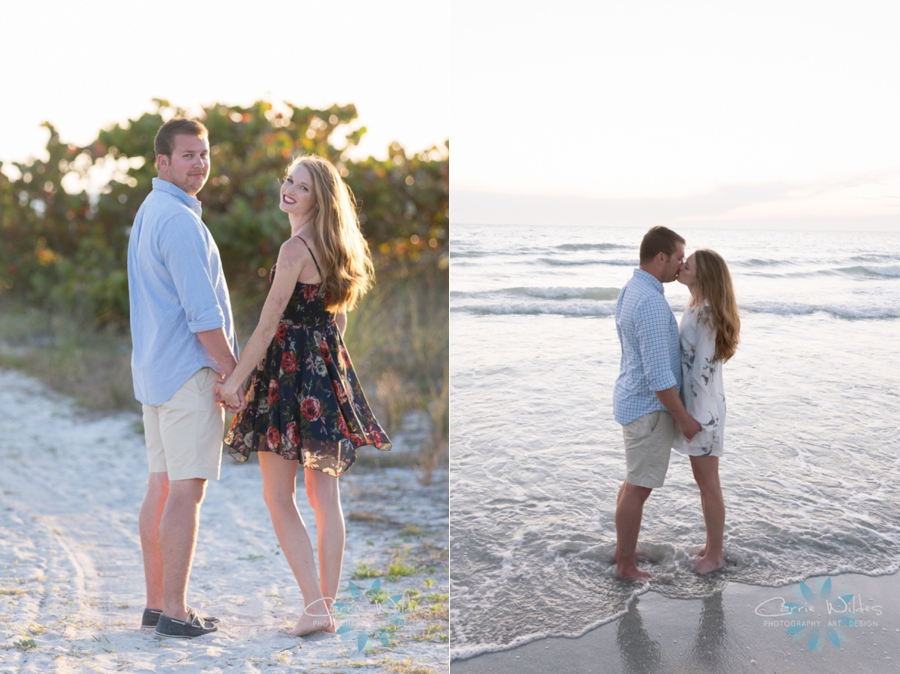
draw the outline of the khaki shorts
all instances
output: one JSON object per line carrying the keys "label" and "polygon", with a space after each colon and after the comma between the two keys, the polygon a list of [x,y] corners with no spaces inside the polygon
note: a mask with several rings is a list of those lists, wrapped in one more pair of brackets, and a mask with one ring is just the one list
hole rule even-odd
{"label": "khaki shorts", "polygon": [[671,449],[676,433],[676,425],[671,415],[664,411],[656,411],[636,419],[623,427],[627,471],[626,480],[629,484],[650,488],[657,488],[663,486],[668,467]]}
{"label": "khaki shorts", "polygon": [[216,401],[216,372],[207,367],[199,370],[166,402],[158,406],[143,405],[143,418],[150,473],[167,473],[170,481],[197,478],[207,479],[219,479],[224,423],[224,410]]}

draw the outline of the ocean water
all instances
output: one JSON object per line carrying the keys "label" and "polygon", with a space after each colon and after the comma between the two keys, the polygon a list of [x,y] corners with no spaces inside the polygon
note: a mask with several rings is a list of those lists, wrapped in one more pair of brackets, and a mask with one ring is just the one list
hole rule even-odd
{"label": "ocean water", "polygon": [[[615,578],[615,496],[625,473],[621,429],[612,416],[612,392],[621,356],[614,323],[615,297],[636,266],[642,230],[580,227],[453,226],[451,242],[451,657],[463,658],[551,635],[577,636],[622,614],[630,597],[647,589]],[[706,539],[698,493],[687,458],[673,452],[666,484],[646,502],[638,550],[647,553],[652,589],[672,598],[705,597],[730,581],[767,586],[786,585],[814,575],[854,572],[876,575],[897,571],[900,561],[900,233],[730,231],[684,230],[688,254],[698,246],[718,250],[730,265],[742,317],[742,343],[736,356],[723,367],[729,417],[720,472],[726,504],[725,571],[703,578],[691,571],[691,559]],[[679,320],[688,296],[685,286],[666,284],[666,296]]]}

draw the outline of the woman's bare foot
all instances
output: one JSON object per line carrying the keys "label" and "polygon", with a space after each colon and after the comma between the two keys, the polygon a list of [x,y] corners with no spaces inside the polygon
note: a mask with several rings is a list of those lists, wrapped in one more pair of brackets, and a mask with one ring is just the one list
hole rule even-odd
{"label": "woman's bare foot", "polygon": [[720,569],[724,567],[724,560],[722,556],[714,557],[705,555],[705,547],[703,553],[698,560],[694,562],[694,568],[695,572],[702,575],[707,574]]}
{"label": "woman's bare foot", "polygon": [[295,626],[286,633],[295,636],[302,637],[319,631],[329,633],[334,633],[336,629],[333,616],[329,615],[315,615],[303,614],[300,618]]}
{"label": "woman's bare foot", "polygon": [[329,605],[330,599],[321,598],[306,606],[303,613],[295,626],[287,633],[296,636],[303,636],[321,631],[328,633],[334,633],[336,629],[334,618]]}

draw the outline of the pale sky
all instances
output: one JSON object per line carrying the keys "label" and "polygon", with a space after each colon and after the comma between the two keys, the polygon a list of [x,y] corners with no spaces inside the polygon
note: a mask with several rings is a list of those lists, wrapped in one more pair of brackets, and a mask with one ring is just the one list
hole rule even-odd
{"label": "pale sky", "polygon": [[48,137],[40,122],[52,121],[65,141],[83,145],[93,140],[100,129],[150,111],[155,96],[190,110],[211,103],[248,105],[262,98],[313,107],[355,103],[359,114],[357,125],[367,126],[360,153],[384,157],[388,144],[397,139],[410,153],[441,144],[449,137],[448,50],[448,6],[444,0],[345,0],[341,2],[294,0],[289,2],[216,0],[156,0],[146,3],[113,1],[11,0],[0,8],[0,161],[21,161],[30,155],[40,155]]}
{"label": "pale sky", "polygon": [[900,229],[900,4],[890,0],[842,2],[785,0],[752,2],[587,2],[521,3],[504,0],[486,3],[462,0],[451,5],[450,95],[454,143],[451,222],[543,224],[669,224]]}

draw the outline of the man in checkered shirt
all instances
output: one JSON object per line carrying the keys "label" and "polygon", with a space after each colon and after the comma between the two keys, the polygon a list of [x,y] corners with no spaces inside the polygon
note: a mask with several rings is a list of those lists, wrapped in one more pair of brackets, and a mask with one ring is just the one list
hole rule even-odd
{"label": "man in checkered shirt", "polygon": [[639,267],[620,292],[616,308],[616,326],[622,350],[620,369],[614,392],[614,416],[623,427],[627,473],[618,495],[616,513],[617,548],[616,552],[617,574],[622,579],[645,582],[651,575],[636,566],[635,554],[644,503],[653,489],[663,485],[677,426],[688,441],[701,430],[700,424],[688,414],[679,395],[682,379],[680,342],[677,322],[665,298],[663,284],[676,280],[684,260],[685,239],[663,226],[648,230],[641,243]]}

